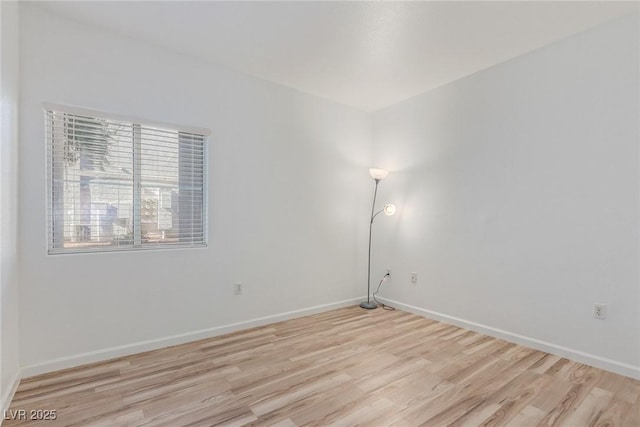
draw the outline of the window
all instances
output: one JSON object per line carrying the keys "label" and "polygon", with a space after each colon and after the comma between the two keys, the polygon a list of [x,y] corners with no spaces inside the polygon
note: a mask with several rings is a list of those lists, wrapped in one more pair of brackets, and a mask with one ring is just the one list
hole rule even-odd
{"label": "window", "polygon": [[49,190],[48,213],[48,250],[50,254],[175,247],[193,247],[206,246],[206,131],[180,128],[162,125],[151,125],[67,107],[45,106],[46,114]]}

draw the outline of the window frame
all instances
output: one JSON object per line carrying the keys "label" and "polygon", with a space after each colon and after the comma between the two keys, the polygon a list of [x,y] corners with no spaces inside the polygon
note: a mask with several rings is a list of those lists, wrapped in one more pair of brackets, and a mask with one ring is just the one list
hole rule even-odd
{"label": "window frame", "polygon": [[[46,185],[46,255],[90,254],[99,253],[163,250],[203,249],[208,247],[209,235],[209,142],[211,131],[205,128],[173,124],[100,111],[81,107],[43,102],[44,126]],[[51,112],[74,115],[130,123],[133,128],[148,127],[164,129],[202,137],[203,174],[202,191],[202,242],[194,243],[159,243],[147,245],[141,242],[135,242],[130,245],[116,246],[91,246],[76,248],[55,247],[54,236],[56,210],[54,206],[54,146],[53,135],[48,128],[49,124],[48,114]],[[136,182],[135,176],[139,175],[139,171],[134,174],[132,205],[136,205],[136,195],[141,203],[140,189],[135,186],[140,184],[139,178]],[[140,224],[140,218],[136,219],[135,215],[140,215],[139,211],[133,213],[132,222]],[[140,150],[139,141],[137,148],[134,137],[133,150]],[[140,233],[139,227],[134,233]]]}

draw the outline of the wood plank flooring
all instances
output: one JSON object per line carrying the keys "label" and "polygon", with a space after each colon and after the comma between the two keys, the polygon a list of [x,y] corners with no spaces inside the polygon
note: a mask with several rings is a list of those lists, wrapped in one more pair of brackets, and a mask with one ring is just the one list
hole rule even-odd
{"label": "wood plank flooring", "polygon": [[528,426],[640,426],[640,382],[579,363],[400,311],[368,310],[350,307],[242,331],[214,338],[34,377],[22,381],[11,405],[10,411],[29,410],[56,410],[56,421],[5,420],[3,426],[265,426],[287,427],[300,426]]}

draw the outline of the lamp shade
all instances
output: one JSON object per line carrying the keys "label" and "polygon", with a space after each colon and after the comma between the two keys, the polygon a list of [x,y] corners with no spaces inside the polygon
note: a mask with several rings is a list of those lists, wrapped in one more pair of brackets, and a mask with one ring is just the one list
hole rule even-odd
{"label": "lamp shade", "polygon": [[385,178],[388,174],[389,172],[386,170],[382,169],[370,168],[369,171],[371,177],[376,180],[381,180]]}
{"label": "lamp shade", "polygon": [[397,209],[395,205],[391,204],[386,204],[383,209],[384,213],[389,216],[394,215]]}

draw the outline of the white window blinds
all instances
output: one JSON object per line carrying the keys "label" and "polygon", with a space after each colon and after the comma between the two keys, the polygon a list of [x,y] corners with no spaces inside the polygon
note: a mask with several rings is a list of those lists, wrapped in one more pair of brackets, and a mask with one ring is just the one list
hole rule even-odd
{"label": "white window blinds", "polygon": [[49,253],[85,252],[170,247],[193,247],[206,245],[206,133],[189,131],[162,126],[151,126],[130,121],[100,117],[95,113],[88,114],[48,108],[46,112],[49,187],[48,244]]}

